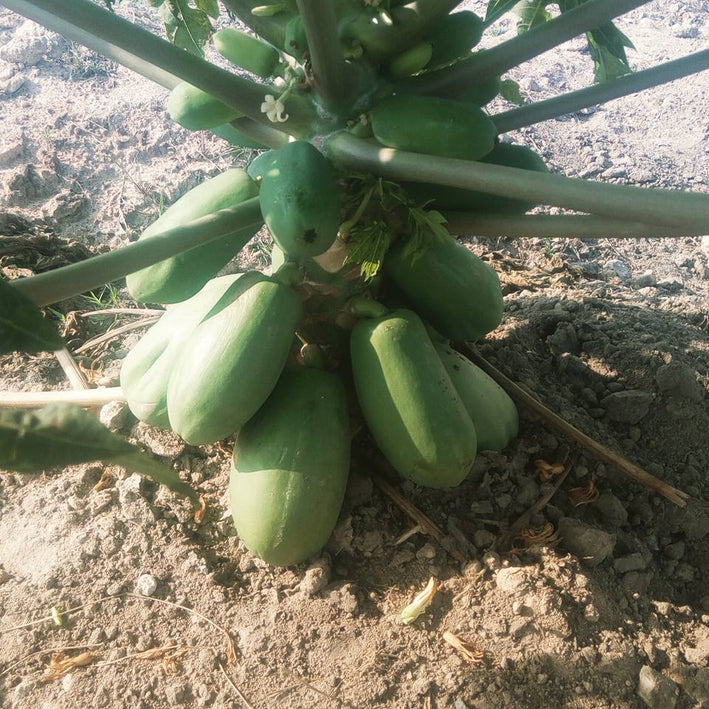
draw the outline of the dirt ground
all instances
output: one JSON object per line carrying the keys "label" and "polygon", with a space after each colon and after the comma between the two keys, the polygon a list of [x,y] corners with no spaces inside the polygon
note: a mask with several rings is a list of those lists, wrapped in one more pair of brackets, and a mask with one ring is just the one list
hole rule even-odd
{"label": "dirt ground", "polygon": [[[179,497],[132,474],[95,464],[35,476],[0,474],[0,705],[12,709],[216,707],[369,707],[477,709],[603,709],[709,707],[709,406],[709,244],[706,239],[469,241],[499,270],[507,305],[503,325],[480,345],[483,356],[574,426],[692,497],[686,508],[679,507],[600,461],[522,407],[520,437],[503,453],[480,455],[470,476],[459,488],[439,492],[393,481],[404,495],[444,530],[442,542],[419,533],[397,541],[413,524],[374,483],[369,473],[383,471],[364,437],[358,442],[348,495],[334,536],[322,556],[296,568],[271,569],[241,547],[227,512],[228,444],[190,448],[175,436],[138,423],[120,406],[104,409],[102,420],[181,471],[209,502],[208,519],[198,527]],[[0,28],[0,266],[6,278],[38,272],[131,242],[165,205],[205,178],[251,158],[207,133],[187,133],[170,122],[163,109],[166,91],[2,8]],[[709,191],[709,72],[509,135],[537,149],[555,172],[608,182]],[[709,6],[705,0],[650,3],[618,21],[635,44],[630,62],[637,70],[705,48],[709,42]],[[580,38],[511,72],[531,101],[590,84],[593,64]],[[67,317],[67,313],[133,304],[121,283],[54,307],[73,351],[103,331],[135,321],[135,316]],[[539,478],[537,461],[574,461],[565,483],[528,525],[533,533],[550,524],[561,541],[498,552],[496,542],[551,486]],[[53,355],[2,357],[1,391],[69,387]],[[134,330],[82,353],[91,378],[102,385],[116,384],[121,360],[143,330]],[[433,575],[441,586],[428,610],[411,626],[401,625],[400,613]],[[54,649],[71,657],[90,652],[91,662],[50,681],[45,673]],[[267,242],[257,236],[239,266],[266,266]],[[126,3],[120,11],[135,21],[156,26],[147,4]],[[449,630],[474,649],[468,659],[442,639]],[[513,22],[505,19],[486,40],[490,45],[513,35]],[[600,496],[589,504],[573,504],[595,486]],[[224,630],[233,638],[235,659],[230,663]]]}

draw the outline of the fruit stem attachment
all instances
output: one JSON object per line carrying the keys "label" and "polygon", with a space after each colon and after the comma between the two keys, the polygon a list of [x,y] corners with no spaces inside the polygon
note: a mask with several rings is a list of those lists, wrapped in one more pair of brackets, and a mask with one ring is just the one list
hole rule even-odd
{"label": "fruit stem attachment", "polygon": [[358,318],[378,318],[385,315],[390,311],[387,307],[375,300],[366,296],[355,296],[349,300],[346,306],[346,311]]}
{"label": "fruit stem attachment", "polygon": [[285,286],[294,287],[303,282],[303,275],[300,268],[296,262],[287,260],[272,274],[271,279]]}

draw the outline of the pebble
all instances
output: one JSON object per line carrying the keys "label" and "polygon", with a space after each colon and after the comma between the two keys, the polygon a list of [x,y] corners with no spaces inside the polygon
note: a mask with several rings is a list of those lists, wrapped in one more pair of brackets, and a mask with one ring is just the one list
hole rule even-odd
{"label": "pebble", "polygon": [[11,39],[0,47],[0,58],[8,62],[28,66],[32,66],[42,61],[50,46],[48,31],[34,22],[27,20],[17,27]]}
{"label": "pebble", "polygon": [[664,547],[663,552],[664,556],[670,559],[676,560],[680,560],[684,556],[685,550],[685,542],[681,540],[679,541],[668,545]]}
{"label": "pebble", "polygon": [[120,401],[113,401],[101,407],[99,415],[99,419],[102,424],[112,432],[117,433],[123,430],[128,422],[130,415],[130,410],[126,402]]}
{"label": "pebble", "polygon": [[709,535],[709,509],[706,505],[690,502],[682,511],[682,517],[679,524],[682,531],[688,540],[693,541],[698,541]]}
{"label": "pebble", "polygon": [[626,280],[630,278],[632,274],[630,267],[623,261],[619,259],[614,259],[604,263],[604,269],[611,272],[621,279]]}
{"label": "pebble", "polygon": [[620,527],[626,524],[628,520],[628,513],[623,504],[612,492],[603,492],[596,501],[593,506],[595,510],[600,516],[606,524],[615,527]]}
{"label": "pebble", "polygon": [[425,543],[416,553],[416,558],[421,559],[431,560],[435,558],[437,553],[435,547],[430,543]]}
{"label": "pebble", "polygon": [[558,530],[567,549],[581,560],[585,565],[593,567],[598,565],[611,555],[615,544],[615,535],[591,526],[579,520],[568,517],[564,517],[559,520]]}
{"label": "pebble", "polygon": [[614,559],[614,569],[619,573],[623,574],[632,571],[638,571],[646,569],[646,561],[640,553],[636,552]]}
{"label": "pebble", "polygon": [[644,418],[647,414],[654,398],[652,393],[636,390],[626,390],[614,392],[608,395],[600,403],[604,406],[609,420],[620,423],[636,424]]}
{"label": "pebble", "polygon": [[669,396],[683,399],[687,399],[694,402],[700,402],[703,398],[703,388],[697,379],[697,375],[695,370],[687,365],[677,361],[673,361],[658,368],[655,378],[656,383],[661,392]]}
{"label": "pebble", "polygon": [[138,594],[145,596],[153,596],[157,588],[157,581],[153,575],[145,573],[139,576],[136,582],[136,590]]}
{"label": "pebble", "polygon": [[657,279],[655,275],[652,271],[647,271],[632,280],[632,285],[637,288],[657,287]]}
{"label": "pebble", "polygon": [[329,560],[325,557],[321,557],[311,564],[311,565],[306,571],[298,587],[299,592],[306,596],[313,596],[326,587],[330,580],[331,574],[331,566]]}
{"label": "pebble", "polygon": [[674,709],[677,703],[678,695],[678,687],[673,681],[658,672],[648,665],[644,665],[640,671],[637,693],[641,700],[651,709]]}
{"label": "pebble", "polygon": [[527,570],[522,567],[507,567],[499,570],[496,575],[495,580],[497,588],[506,593],[511,594],[520,594],[527,591],[530,586],[530,581]]}
{"label": "pebble", "polygon": [[493,545],[496,539],[494,534],[485,529],[479,529],[474,532],[473,537],[473,542],[476,547],[480,549],[484,549]]}

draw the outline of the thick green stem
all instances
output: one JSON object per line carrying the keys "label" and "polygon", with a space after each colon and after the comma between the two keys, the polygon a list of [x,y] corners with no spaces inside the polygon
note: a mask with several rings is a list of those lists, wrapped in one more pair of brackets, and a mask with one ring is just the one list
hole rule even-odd
{"label": "thick green stem", "polygon": [[537,102],[491,116],[500,133],[506,132],[554,118],[640,91],[709,69],[709,50],[704,50],[680,59],[664,63],[658,66],[547,100]]}
{"label": "thick green stem", "polygon": [[259,198],[255,197],[236,207],[225,209],[129,245],[119,250],[93,257],[84,261],[31,277],[10,281],[11,285],[40,307],[65,299],[124,277],[129,274],[187,250],[230,234],[240,229],[262,223]]}
{"label": "thick green stem", "polygon": [[490,49],[478,52],[471,58],[444,69],[400,82],[396,88],[405,92],[431,94],[454,97],[461,94],[470,87],[488,79],[500,76],[506,71],[573,38],[637,7],[645,4],[650,0],[589,0],[578,7]]}
{"label": "thick green stem", "polygon": [[298,7],[303,23],[308,44],[308,48],[316,89],[327,107],[336,110],[343,108],[353,88],[352,82],[349,78],[350,68],[345,62],[337,32],[335,11],[332,0],[298,0]]}
{"label": "thick green stem", "polygon": [[255,16],[250,12],[254,7],[269,4],[261,0],[222,0],[223,5],[230,11],[238,17],[241,22],[251,29],[258,35],[279,49],[283,49],[285,42],[285,25],[293,16],[290,12],[284,12],[271,16]]}
{"label": "thick green stem", "polygon": [[709,225],[706,230],[666,227],[626,221],[604,217],[585,215],[541,215],[537,214],[512,216],[496,215],[484,215],[473,213],[443,212],[447,222],[446,226],[453,234],[489,238],[574,238],[587,239],[610,238],[647,238],[701,236],[705,232],[709,232]]}
{"label": "thick green stem", "polygon": [[343,132],[330,139],[325,148],[334,162],[341,167],[367,171],[396,180],[432,183],[480,191],[542,204],[552,205],[624,220],[695,230],[701,234],[709,230],[709,195],[668,190],[650,189],[608,184],[508,167],[406,152],[383,147],[374,141],[360,139]]}
{"label": "thick green stem", "polygon": [[308,136],[315,132],[314,126],[317,120],[314,109],[307,100],[299,96],[291,96],[288,102],[288,121],[272,125],[261,111],[261,105],[267,93],[278,96],[279,92],[272,88],[235,75],[181,49],[87,0],[2,0],[7,7],[71,38],[167,86],[174,85],[177,79],[187,82],[207,92],[226,104],[257,122],[293,135]]}

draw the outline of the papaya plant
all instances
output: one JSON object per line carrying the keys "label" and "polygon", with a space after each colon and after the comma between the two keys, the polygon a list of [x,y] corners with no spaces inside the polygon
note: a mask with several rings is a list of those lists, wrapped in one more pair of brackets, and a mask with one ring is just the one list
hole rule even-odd
{"label": "papaya plant", "polygon": [[[604,184],[552,174],[534,150],[500,140],[504,133],[708,69],[709,49],[633,74],[624,51],[632,44],[612,21],[648,0],[559,0],[556,17],[544,1],[489,0],[485,19],[458,7],[456,0],[283,0],[260,5],[254,0],[221,0],[240,25],[212,32],[220,8],[215,1],[159,2],[169,42],[119,17],[89,0],[3,0],[4,5],[134,70],[171,91],[166,108],[172,120],[191,130],[210,130],[231,143],[265,150],[245,169],[234,168],[198,186],[178,200],[130,246],[55,271],[2,284],[1,332],[4,351],[54,349],[62,346],[36,309],[125,276],[133,298],[170,307],[126,358],[121,375],[122,392],[136,418],[174,431],[195,446],[236,435],[229,502],[243,544],[272,564],[296,564],[321,549],[333,529],[343,498],[350,461],[350,415],[361,417],[384,456],[402,477],[433,488],[457,486],[466,476],[479,450],[505,448],[517,434],[519,416],[512,400],[488,375],[451,348],[450,341],[476,341],[500,325],[504,303],[496,272],[450,235],[581,237],[702,235],[709,232],[709,194]],[[581,34],[587,34],[597,85],[493,114],[486,107],[495,96],[515,97],[514,83],[502,78],[508,70]],[[0,433],[9,452],[1,464],[20,471],[70,463],[78,413],[60,408],[37,416],[14,414],[0,418]],[[264,224],[273,240],[271,272],[220,277],[216,274]],[[97,440],[80,458],[115,460],[144,471],[187,495],[179,481],[136,461],[133,451]],[[486,49],[477,48],[486,30],[513,8],[519,19],[519,36]],[[209,41],[234,69],[223,69],[203,59]],[[46,460],[22,443],[33,437],[51,443]],[[582,214],[526,214],[535,206],[565,208]]]}

